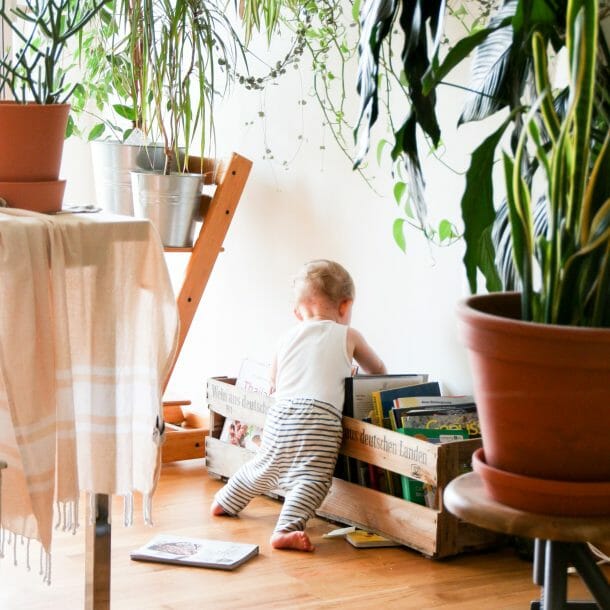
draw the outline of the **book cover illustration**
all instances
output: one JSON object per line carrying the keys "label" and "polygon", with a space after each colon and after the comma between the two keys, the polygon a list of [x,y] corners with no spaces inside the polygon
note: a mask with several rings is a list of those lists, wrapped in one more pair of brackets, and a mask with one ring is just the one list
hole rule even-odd
{"label": "book cover illustration", "polygon": [[162,534],[154,537],[147,544],[132,552],[130,556],[132,560],[156,562],[190,566],[229,570],[236,568],[258,554],[260,548],[254,544],[195,538]]}
{"label": "book cover illustration", "polygon": [[[261,445],[263,431],[260,427],[226,417],[219,439],[221,441],[253,451],[257,451]],[[270,366],[250,359],[244,359],[241,364],[235,385],[249,391],[259,392],[268,395],[271,391]]]}
{"label": "book cover illustration", "polygon": [[480,437],[480,425],[475,405],[465,405],[460,407],[428,407],[424,408],[410,409],[401,418],[402,428],[409,428],[432,429],[441,429],[454,431],[463,430],[467,432],[469,438],[476,438]]}
{"label": "book cover illustration", "polygon": [[[469,396],[459,397],[445,397],[423,396],[421,397],[402,397],[394,399],[394,405],[389,412],[389,419],[391,428],[396,431],[399,428],[403,427],[402,418],[417,409],[430,409],[435,412],[442,409],[464,409],[469,411],[476,410],[476,406],[473,397]],[[422,413],[429,413],[429,410]]]}

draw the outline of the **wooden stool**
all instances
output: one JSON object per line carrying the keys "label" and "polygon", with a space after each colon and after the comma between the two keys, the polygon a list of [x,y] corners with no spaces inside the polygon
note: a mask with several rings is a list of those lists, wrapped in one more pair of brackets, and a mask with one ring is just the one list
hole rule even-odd
{"label": "wooden stool", "polygon": [[[530,513],[509,507],[488,497],[478,474],[472,472],[460,476],[449,483],[444,492],[444,505],[453,514],[465,521],[493,531],[535,539],[533,577],[534,583],[542,587],[540,601],[532,602],[531,609],[558,610],[569,608],[610,610],[610,586],[591,553],[586,543],[610,539],[610,517],[562,517]],[[567,601],[567,572],[569,565],[574,567],[598,603]]]}

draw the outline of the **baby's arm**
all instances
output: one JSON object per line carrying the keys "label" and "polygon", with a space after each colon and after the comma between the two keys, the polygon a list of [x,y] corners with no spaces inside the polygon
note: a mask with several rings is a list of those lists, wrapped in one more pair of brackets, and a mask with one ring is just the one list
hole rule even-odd
{"label": "baby's arm", "polygon": [[387,371],[384,363],[366,341],[361,333],[350,327],[347,336],[347,343],[348,355],[354,358],[361,368],[368,374],[386,374]]}

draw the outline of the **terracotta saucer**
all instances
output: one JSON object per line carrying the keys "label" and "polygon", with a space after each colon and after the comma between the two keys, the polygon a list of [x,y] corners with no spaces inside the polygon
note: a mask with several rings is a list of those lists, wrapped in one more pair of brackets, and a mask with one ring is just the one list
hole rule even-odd
{"label": "terracotta saucer", "polygon": [[581,482],[540,479],[516,474],[491,467],[486,463],[483,448],[474,451],[472,458],[473,469],[481,477],[486,492],[494,500],[520,510],[536,513],[552,515],[580,517],[587,516],[610,516],[610,482]]}
{"label": "terracotta saucer", "polygon": [[66,180],[56,180],[54,181],[24,182],[12,182],[0,181],[0,198],[6,201],[8,207],[19,208],[42,213],[53,213],[59,211],[62,207],[63,198],[66,185]]}

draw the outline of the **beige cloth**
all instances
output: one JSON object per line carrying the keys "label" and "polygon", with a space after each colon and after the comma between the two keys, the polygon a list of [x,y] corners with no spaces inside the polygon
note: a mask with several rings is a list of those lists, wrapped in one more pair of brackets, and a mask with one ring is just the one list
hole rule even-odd
{"label": "beige cloth", "polygon": [[40,541],[48,556],[51,545],[55,502],[64,527],[76,527],[80,492],[125,495],[129,507],[134,490],[143,494],[146,514],[159,474],[162,387],[175,353],[178,321],[176,304],[159,238],[149,221],[98,214],[62,214],[50,216],[14,209],[0,209],[0,460],[8,462],[2,478],[1,521],[2,550],[9,533]]}

